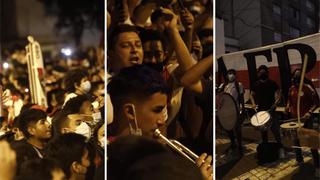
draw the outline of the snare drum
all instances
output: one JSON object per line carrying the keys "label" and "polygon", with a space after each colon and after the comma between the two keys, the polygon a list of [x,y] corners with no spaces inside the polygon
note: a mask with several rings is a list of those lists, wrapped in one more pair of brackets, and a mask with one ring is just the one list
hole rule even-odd
{"label": "snare drum", "polygon": [[303,123],[300,123],[300,127],[298,122],[287,122],[289,123],[285,123],[280,125],[282,133],[283,136],[286,137],[293,139],[296,139],[298,137],[297,134],[297,130],[298,128],[303,126]]}
{"label": "snare drum", "polygon": [[269,112],[267,111],[260,111],[258,112],[251,117],[251,124],[256,128],[259,130],[263,131],[267,131],[268,129],[271,125],[271,116]]}

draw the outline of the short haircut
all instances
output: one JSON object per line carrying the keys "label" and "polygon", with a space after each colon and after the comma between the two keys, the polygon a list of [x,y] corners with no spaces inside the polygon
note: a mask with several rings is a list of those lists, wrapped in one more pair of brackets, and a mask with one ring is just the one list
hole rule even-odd
{"label": "short haircut", "polygon": [[64,109],[67,111],[69,111],[73,114],[79,113],[80,109],[84,102],[88,101],[91,102],[91,98],[88,95],[84,94],[85,95],[80,95],[70,99],[71,100],[68,100],[63,108]]}
{"label": "short haircut", "polygon": [[132,32],[138,33],[136,34],[138,35],[139,33],[136,27],[131,25],[125,24],[120,24],[122,25],[118,25],[113,28],[110,32],[108,36],[108,48],[109,50],[113,50],[114,49],[114,45],[117,43],[118,37],[121,33]]}
{"label": "short haircut", "polygon": [[66,91],[69,92],[74,92],[75,90],[75,84],[78,85],[80,85],[82,79],[86,77],[88,77],[88,72],[84,69],[75,69],[70,71],[65,75],[64,80],[64,86]]}
{"label": "short haircut", "polygon": [[28,109],[24,111],[19,115],[18,126],[18,127],[23,133],[27,140],[32,135],[28,132],[28,128],[32,123],[36,123],[38,121],[42,119],[46,119],[47,115],[46,112],[43,111],[38,109]]}
{"label": "short haircut", "polygon": [[48,105],[51,106],[52,98],[53,100],[53,95],[55,95],[57,103],[59,104],[57,105],[63,105],[64,101],[64,97],[65,91],[61,89],[56,89],[52,90],[47,93],[47,97]]}
{"label": "short haircut", "polygon": [[86,140],[87,139],[83,136],[78,134],[72,133],[66,133],[68,134],[63,134],[55,138],[51,141],[48,144],[44,154],[45,158],[53,159],[60,166],[64,172],[66,176],[66,178],[70,178],[71,174],[70,168],[73,162],[78,162],[81,164],[82,157],[84,154],[87,149],[88,151]]}
{"label": "short haircut", "polygon": [[229,73],[236,74],[236,70],[234,69],[230,69],[227,71],[227,75]]}
{"label": "short haircut", "polygon": [[133,65],[135,66],[128,67],[123,69],[116,75],[112,77],[108,85],[108,91],[115,109],[120,107],[129,100],[134,99],[144,100],[149,97],[155,93],[159,92],[165,94],[169,94],[169,89],[165,81],[159,72],[145,65]]}
{"label": "short haircut", "polygon": [[32,159],[34,160],[29,160],[23,163],[22,163],[20,171],[16,179],[19,180],[50,180],[53,178],[52,173],[54,171],[59,170],[63,171],[62,170],[53,160],[45,159]]}
{"label": "short haircut", "polygon": [[166,49],[166,44],[167,46],[166,40],[163,35],[159,32],[155,30],[147,29],[142,31],[141,31],[140,35],[139,33],[142,43],[144,43],[150,41],[160,41],[162,45],[163,50],[165,51]]}
{"label": "short haircut", "polygon": [[266,65],[262,65],[258,67],[258,72],[262,70],[265,70],[268,74],[269,71],[267,66]]}
{"label": "short haircut", "polygon": [[109,145],[108,152],[107,179],[111,180],[122,179],[145,180],[150,179],[154,179],[158,180],[163,179],[186,179],[199,180],[203,178],[198,167],[194,164],[189,161],[188,160],[174,154],[157,141],[148,139],[143,137],[135,136],[126,136],[118,139]]}
{"label": "short haircut", "polygon": [[61,131],[63,127],[66,127],[69,122],[68,114],[72,114],[72,113],[63,109],[63,110],[58,111],[53,117],[52,122],[53,132],[53,136],[55,137],[61,135]]}

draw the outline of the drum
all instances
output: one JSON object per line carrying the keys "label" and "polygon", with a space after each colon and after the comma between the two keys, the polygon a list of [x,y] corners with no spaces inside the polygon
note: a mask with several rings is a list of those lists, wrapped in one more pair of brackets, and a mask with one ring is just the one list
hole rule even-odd
{"label": "drum", "polygon": [[228,131],[233,129],[234,128],[236,123],[239,118],[239,110],[237,104],[237,103],[234,98],[230,94],[226,93],[221,93],[217,98],[217,113],[218,119],[223,129],[228,130]]}
{"label": "drum", "polygon": [[259,130],[263,131],[267,131],[268,129],[271,125],[271,116],[269,112],[267,111],[260,111],[258,112],[251,117],[251,124],[256,128]]}
{"label": "drum", "polygon": [[304,123],[300,123],[300,126],[298,122],[287,122],[289,123],[284,123],[280,125],[282,133],[283,136],[291,139],[296,139],[298,137],[297,134],[297,130],[301,125],[302,128],[303,124]]}

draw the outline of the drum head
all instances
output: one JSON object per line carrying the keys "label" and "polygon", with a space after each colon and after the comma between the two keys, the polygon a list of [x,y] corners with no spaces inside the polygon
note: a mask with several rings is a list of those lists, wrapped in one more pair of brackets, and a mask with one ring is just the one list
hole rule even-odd
{"label": "drum head", "polygon": [[239,112],[237,104],[233,97],[230,94],[224,93],[219,97],[219,100],[217,106],[218,107],[217,111],[217,115],[220,123],[222,127],[226,130],[232,130],[234,127],[239,117]]}
{"label": "drum head", "polygon": [[254,126],[261,126],[267,123],[270,119],[270,114],[266,111],[261,111],[255,114],[251,117],[251,124]]}
{"label": "drum head", "polygon": [[281,124],[280,127],[284,129],[296,129],[303,126],[303,123],[300,123],[300,127],[298,122],[289,122],[287,123]]}

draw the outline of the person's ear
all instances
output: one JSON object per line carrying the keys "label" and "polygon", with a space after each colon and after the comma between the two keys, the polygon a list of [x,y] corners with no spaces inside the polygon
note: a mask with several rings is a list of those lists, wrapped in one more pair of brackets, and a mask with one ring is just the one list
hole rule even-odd
{"label": "person's ear", "polygon": [[27,130],[29,134],[34,135],[36,130],[35,129],[35,128],[31,126],[32,127],[28,127]]}
{"label": "person's ear", "polygon": [[133,104],[129,103],[127,103],[123,105],[123,111],[126,118],[126,119],[130,120],[134,120],[135,118],[134,110],[133,108]]}
{"label": "person's ear", "polygon": [[71,168],[72,172],[77,173],[75,174],[80,174],[82,171],[82,167],[79,163],[74,161],[73,163],[72,161]]}

